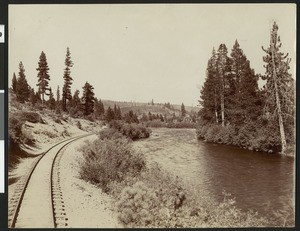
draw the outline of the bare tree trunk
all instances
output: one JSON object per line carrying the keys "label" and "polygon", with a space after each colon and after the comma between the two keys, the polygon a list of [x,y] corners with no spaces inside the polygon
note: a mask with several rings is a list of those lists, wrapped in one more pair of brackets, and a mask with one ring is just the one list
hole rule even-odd
{"label": "bare tree trunk", "polygon": [[219,123],[218,120],[218,113],[216,109],[215,109],[216,123],[218,124]]}
{"label": "bare tree trunk", "polygon": [[42,93],[42,107],[43,109],[44,101],[44,93]]}
{"label": "bare tree trunk", "polygon": [[225,120],[224,116],[225,118],[224,113],[224,94],[222,91],[221,98],[221,113],[222,125],[224,128],[225,124]]}
{"label": "bare tree trunk", "polygon": [[224,83],[225,79],[224,81],[224,73],[222,73],[221,76],[221,84],[220,99],[221,103],[220,101],[221,105],[221,120],[223,128],[225,125],[225,112],[224,114],[225,107],[224,102],[225,98],[224,100],[225,95],[224,94],[225,90],[224,87],[225,89]]}
{"label": "bare tree trunk", "polygon": [[286,140],[284,128],[283,122],[281,109],[281,105],[279,97],[277,82],[277,77],[275,64],[274,53],[274,44],[273,42],[271,47],[272,51],[272,57],[273,73],[273,77],[275,93],[277,110],[279,126],[281,139],[282,148],[281,151],[282,154],[286,154]]}
{"label": "bare tree trunk", "polygon": [[218,118],[217,105],[217,100],[216,96],[217,94],[215,89],[214,103],[215,105],[215,111],[216,123],[218,124],[219,123]]}

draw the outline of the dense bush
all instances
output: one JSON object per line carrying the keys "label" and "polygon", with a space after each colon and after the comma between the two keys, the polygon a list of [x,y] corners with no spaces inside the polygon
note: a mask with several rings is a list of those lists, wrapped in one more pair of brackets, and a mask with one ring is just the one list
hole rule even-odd
{"label": "dense bush", "polygon": [[9,131],[10,139],[12,139],[15,144],[26,144],[30,145],[34,144],[35,140],[32,138],[30,134],[24,133],[23,134],[22,128],[23,124],[27,121],[33,123],[43,122],[42,118],[41,117],[38,113],[33,112],[29,112],[17,111],[19,112],[11,113],[11,114],[9,118]]}
{"label": "dense bush", "polygon": [[166,122],[162,122],[161,120],[151,120],[153,121],[148,121],[144,123],[147,127],[151,127],[156,128],[166,127]]}
{"label": "dense bush", "polygon": [[26,121],[33,123],[44,123],[41,117],[38,113],[34,112],[19,111],[15,113],[14,112],[14,116],[19,118],[20,119],[25,122]]}
{"label": "dense bush", "polygon": [[274,124],[270,123],[265,123],[265,125],[263,121],[257,122],[253,122],[249,121],[243,125],[239,126],[228,125],[226,126],[207,124],[199,125],[196,131],[198,139],[203,139],[209,142],[225,144],[234,145],[251,150],[261,151],[268,152],[279,152],[281,143],[277,132],[278,128]]}
{"label": "dense bush", "polygon": [[123,180],[126,176],[131,175],[133,176],[138,174],[145,166],[145,162],[144,157],[133,151],[129,142],[125,139],[106,139],[104,140],[98,139],[92,143],[88,143],[81,148],[81,150],[83,153],[83,163],[81,163],[80,175],[82,179],[89,181],[100,186],[105,192],[109,192],[108,183],[114,181],[119,182]]}
{"label": "dense bush", "polygon": [[234,206],[235,201],[226,194],[224,194],[224,200],[218,203],[191,190],[183,188],[181,181],[177,178],[171,176],[157,167],[146,169],[130,183],[127,181],[120,193],[117,196],[116,209],[119,215],[119,219],[125,227],[134,227],[139,228],[143,227],[160,228],[206,227],[255,227],[266,226],[268,221],[264,218],[261,218],[256,214],[252,212],[243,212]]}
{"label": "dense bush", "polygon": [[112,128],[109,128],[101,130],[98,134],[99,139],[103,140],[106,139],[120,139],[125,137],[116,129]]}
{"label": "dense bush", "polygon": [[151,132],[150,129],[149,129],[142,125],[138,124],[124,124],[121,129],[120,132],[127,137],[128,137],[133,140],[137,140],[143,138],[147,138],[149,137]]}
{"label": "dense bush", "polygon": [[137,124],[133,123],[129,124],[130,123],[124,123],[120,121],[112,121],[109,125],[109,127],[114,129],[118,131],[123,135],[132,140],[136,140],[144,138],[148,138],[150,136],[151,130],[143,125],[141,124]]}

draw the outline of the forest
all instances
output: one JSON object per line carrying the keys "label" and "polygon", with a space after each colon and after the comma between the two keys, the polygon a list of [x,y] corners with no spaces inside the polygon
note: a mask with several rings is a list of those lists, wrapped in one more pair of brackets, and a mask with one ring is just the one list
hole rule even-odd
{"label": "forest", "polygon": [[[218,50],[213,49],[212,55],[208,61],[206,73],[206,78],[202,88],[199,102],[201,106],[199,113],[199,122],[197,130],[197,134],[198,138],[211,142],[234,145],[252,150],[269,152],[273,152],[293,155],[295,142],[295,81],[289,72],[291,59],[281,51],[281,47],[282,43],[278,34],[278,25],[274,22],[270,36],[270,43],[267,48],[261,47],[265,53],[264,59],[265,75],[256,74],[250,63],[236,39],[230,54],[225,44],[220,44]],[[259,81],[263,82],[263,87],[259,89]]]}

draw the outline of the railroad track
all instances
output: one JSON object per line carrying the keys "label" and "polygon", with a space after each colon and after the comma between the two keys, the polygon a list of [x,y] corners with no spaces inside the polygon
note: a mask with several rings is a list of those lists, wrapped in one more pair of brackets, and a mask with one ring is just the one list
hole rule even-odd
{"label": "railroad track", "polygon": [[[87,134],[65,140],[56,144],[38,157],[33,163],[29,172],[18,181],[14,194],[9,204],[10,205],[8,213],[8,222],[9,228],[12,228],[26,226],[30,223],[33,227],[40,228],[62,228],[67,226],[67,219],[65,211],[63,198],[60,183],[59,161],[62,155],[62,150],[69,144],[79,139],[92,135],[94,134]],[[50,202],[51,208],[42,205],[49,205]],[[43,224],[47,227],[38,227]],[[48,165],[51,160],[51,166]],[[46,219],[43,215],[47,215]],[[41,219],[37,218],[40,216]]]}

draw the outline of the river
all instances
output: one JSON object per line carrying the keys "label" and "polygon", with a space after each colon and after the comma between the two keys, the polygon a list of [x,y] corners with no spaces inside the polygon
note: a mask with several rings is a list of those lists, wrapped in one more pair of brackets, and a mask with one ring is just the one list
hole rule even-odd
{"label": "river", "polygon": [[243,210],[252,210],[257,211],[260,215],[270,218],[275,215],[272,213],[279,210],[289,214],[289,219],[293,219],[294,214],[295,177],[295,162],[294,158],[290,157],[246,150],[231,146],[208,143],[196,139],[195,129],[179,129],[153,128],[150,138],[140,141],[134,142],[134,147],[146,154],[147,160],[157,162],[166,170],[182,178],[184,182],[190,185],[202,193],[208,195],[218,201],[221,201],[224,197],[222,193],[224,190],[232,195],[236,200],[236,206]]}

